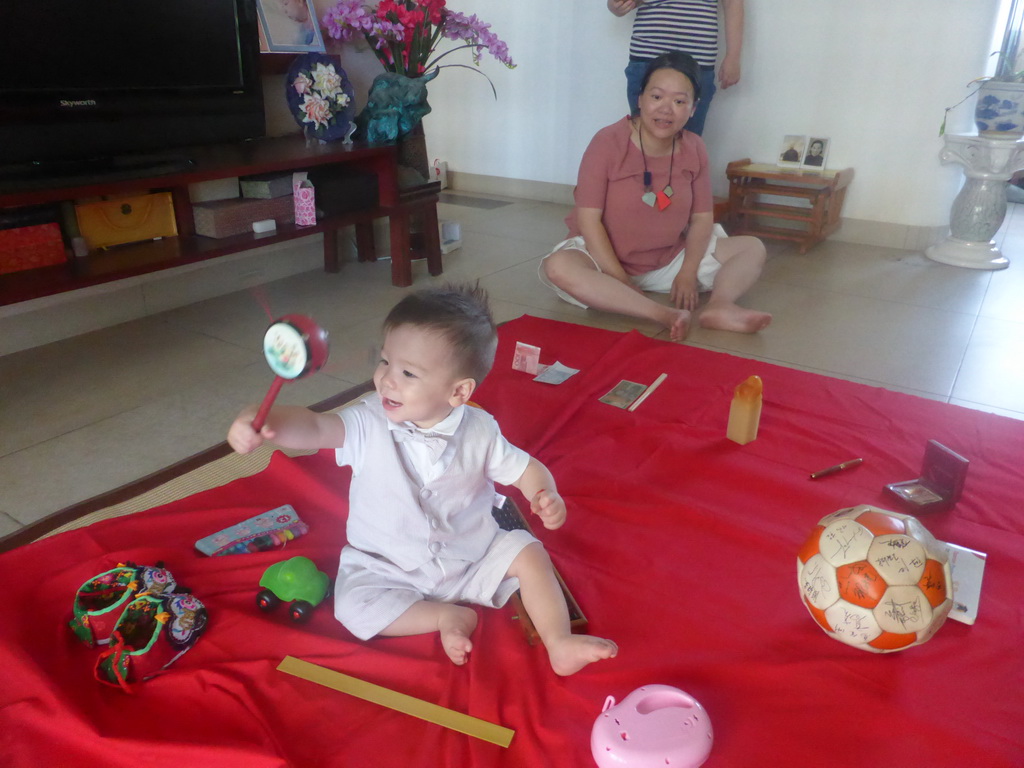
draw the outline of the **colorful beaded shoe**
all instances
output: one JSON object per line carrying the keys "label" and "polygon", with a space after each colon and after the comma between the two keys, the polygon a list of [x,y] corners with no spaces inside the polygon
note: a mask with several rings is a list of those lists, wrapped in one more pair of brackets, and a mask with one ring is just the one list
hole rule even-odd
{"label": "colorful beaded shoe", "polygon": [[95,676],[100,682],[132,692],[134,685],[160,673],[194,645],[207,626],[207,612],[202,603],[191,594],[165,593],[161,595],[142,594],[125,607],[112,632],[108,649],[101,653],[96,663]]}
{"label": "colorful beaded shoe", "polygon": [[73,607],[73,617],[69,625],[76,636],[90,647],[107,644],[111,634],[126,605],[141,594],[152,594],[157,595],[174,591],[176,584],[172,574],[160,566],[137,566],[132,563],[121,563],[115,568],[93,577],[83,584],[76,594]]}

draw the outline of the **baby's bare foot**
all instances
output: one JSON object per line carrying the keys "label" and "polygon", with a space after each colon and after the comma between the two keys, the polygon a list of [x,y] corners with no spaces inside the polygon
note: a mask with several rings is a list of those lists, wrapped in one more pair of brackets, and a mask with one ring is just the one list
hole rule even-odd
{"label": "baby's bare foot", "polygon": [[561,639],[546,644],[552,669],[559,675],[566,676],[573,674],[592,662],[615,657],[618,651],[617,645],[611,640],[585,635],[574,635],[570,634]]}
{"label": "baby's bare foot", "polygon": [[470,636],[477,625],[478,619],[477,613],[472,609],[465,606],[455,605],[446,605],[438,621],[438,628],[443,649],[455,665],[462,665],[466,663],[473,646]]}

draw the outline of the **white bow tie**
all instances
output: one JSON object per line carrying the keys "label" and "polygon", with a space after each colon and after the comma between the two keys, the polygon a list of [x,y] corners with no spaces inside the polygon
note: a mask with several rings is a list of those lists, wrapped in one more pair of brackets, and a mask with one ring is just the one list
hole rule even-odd
{"label": "white bow tie", "polygon": [[439,433],[424,433],[410,427],[397,427],[392,430],[392,435],[396,443],[407,442],[415,442],[423,444],[429,449],[432,463],[436,463],[440,459],[452,436]]}

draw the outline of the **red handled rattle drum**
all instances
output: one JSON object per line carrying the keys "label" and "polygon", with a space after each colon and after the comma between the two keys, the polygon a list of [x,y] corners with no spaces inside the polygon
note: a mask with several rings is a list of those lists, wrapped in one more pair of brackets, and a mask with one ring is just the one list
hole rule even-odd
{"label": "red handled rattle drum", "polygon": [[297,379],[320,370],[327,361],[329,353],[328,334],[310,318],[302,315],[285,315],[272,323],[265,333],[263,347],[266,360],[276,376],[252,424],[254,430],[259,431],[264,424],[268,413],[284,382]]}

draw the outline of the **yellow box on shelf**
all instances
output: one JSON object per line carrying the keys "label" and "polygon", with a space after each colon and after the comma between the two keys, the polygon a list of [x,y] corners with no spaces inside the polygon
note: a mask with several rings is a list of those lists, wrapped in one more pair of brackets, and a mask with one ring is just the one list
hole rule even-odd
{"label": "yellow box on shelf", "polygon": [[89,244],[90,249],[100,249],[127,243],[176,236],[177,232],[172,195],[168,192],[157,193],[81,204],[76,204],[75,209],[80,232]]}

